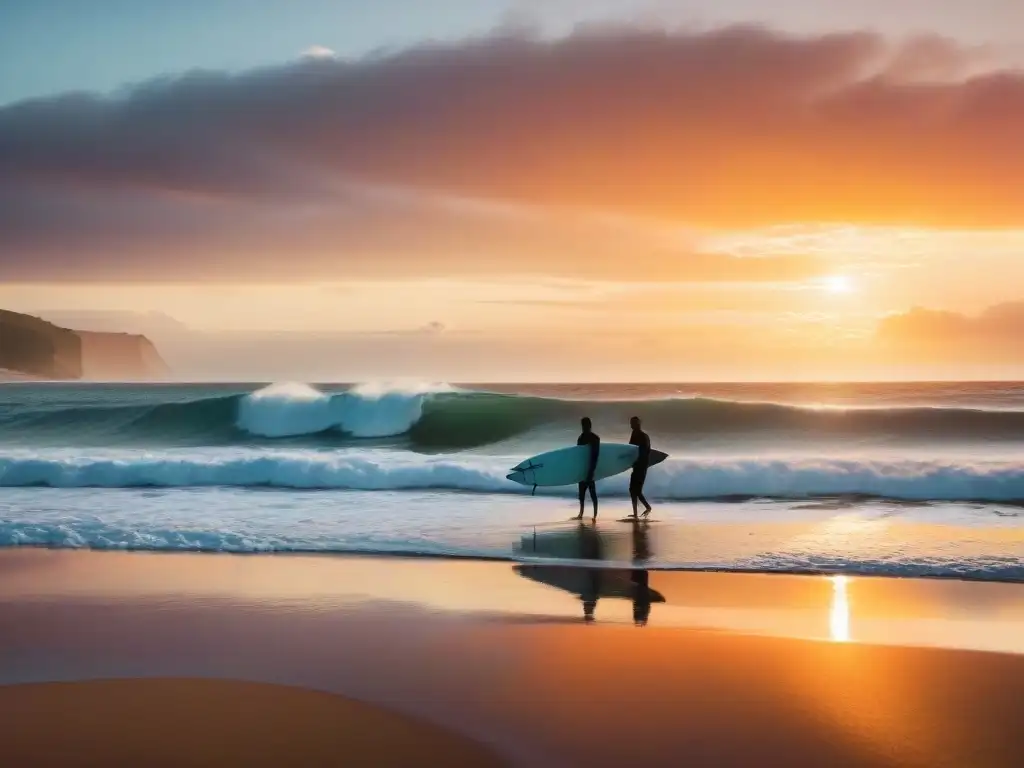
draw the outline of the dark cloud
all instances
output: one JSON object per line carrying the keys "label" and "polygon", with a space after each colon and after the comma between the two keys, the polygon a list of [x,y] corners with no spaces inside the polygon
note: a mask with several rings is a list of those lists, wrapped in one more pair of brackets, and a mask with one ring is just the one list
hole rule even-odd
{"label": "dark cloud", "polygon": [[[250,264],[253,279],[282,278],[281,258],[297,274],[391,273],[437,260],[441,271],[507,271],[511,258],[561,273],[586,273],[585,243],[605,237],[605,227],[536,220],[527,215],[478,210],[437,200],[484,200],[541,211],[590,209],[704,225],[738,226],[791,221],[842,220],[949,225],[1024,226],[1024,74],[1004,70],[957,78],[974,59],[946,41],[928,38],[897,46],[863,32],[794,39],[753,27],[735,27],[704,33],[673,33],[625,29],[591,29],[554,42],[502,34],[452,45],[430,45],[353,61],[317,59],[235,75],[199,71],[147,82],[109,97],[73,93],[0,108],[0,278],[18,279],[138,274],[141,278],[222,276]],[[690,249],[619,237],[605,258],[621,276],[663,277],[666,252],[685,260]]]}

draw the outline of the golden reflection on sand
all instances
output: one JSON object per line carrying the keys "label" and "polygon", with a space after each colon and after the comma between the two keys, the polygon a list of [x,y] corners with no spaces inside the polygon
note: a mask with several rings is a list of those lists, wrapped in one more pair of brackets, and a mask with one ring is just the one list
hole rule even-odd
{"label": "golden reflection on sand", "polygon": [[[456,615],[486,614],[583,622],[587,600],[574,579],[560,578],[564,568],[529,568],[533,579],[509,563],[406,558],[258,555],[115,553],[25,549],[0,552],[0,603],[34,600],[154,600],[183,604],[214,599],[271,607],[279,603],[329,611],[348,610],[373,603],[399,611],[403,605]],[[926,645],[1024,653],[1024,589],[1022,585],[939,580],[892,579],[843,576],[803,576],[628,570],[605,574],[594,613],[598,623],[635,624],[639,606],[649,627],[703,627],[745,633],[863,643]],[[631,599],[637,577],[647,578],[651,605]]]}
{"label": "golden reflection on sand", "polygon": [[848,577],[844,575],[831,576],[833,591],[830,612],[830,638],[836,642],[849,642],[851,638],[850,631],[850,608],[847,589],[848,585]]}

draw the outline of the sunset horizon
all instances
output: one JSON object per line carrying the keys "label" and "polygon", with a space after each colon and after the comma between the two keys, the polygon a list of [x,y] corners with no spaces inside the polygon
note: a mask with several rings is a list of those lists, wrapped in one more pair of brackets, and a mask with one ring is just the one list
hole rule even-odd
{"label": "sunset horizon", "polygon": [[[57,23],[66,52],[0,89],[0,307],[79,329],[144,334],[154,342],[178,380],[361,380],[401,376],[454,381],[1007,380],[1024,376],[1024,204],[1017,179],[1024,177],[1024,48],[1012,33],[1017,7],[993,0],[986,25],[968,24],[954,3],[942,14],[895,14],[879,26],[868,16],[794,2],[765,17],[755,5],[736,0],[706,14],[653,3],[485,3],[470,15],[459,0],[431,19],[415,12],[386,19],[348,2],[307,1],[292,26],[275,31],[276,13],[243,14],[238,0],[168,16],[154,4],[97,11],[91,27],[111,41],[133,39],[131,50],[99,49],[98,38],[32,9],[7,10],[2,64],[11,71],[32,32]],[[224,37],[219,49],[189,35],[192,23]],[[263,52],[246,36],[260,33],[267,43]]]}

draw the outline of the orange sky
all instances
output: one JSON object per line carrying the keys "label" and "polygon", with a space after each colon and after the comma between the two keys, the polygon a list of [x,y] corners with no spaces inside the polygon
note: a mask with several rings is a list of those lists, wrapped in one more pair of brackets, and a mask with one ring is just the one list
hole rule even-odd
{"label": "orange sky", "polygon": [[[197,73],[145,83],[114,98],[67,94],[0,107],[0,307],[47,314],[58,322],[147,332],[184,377],[265,378],[367,378],[380,373],[458,378],[975,378],[1016,376],[1024,369],[1024,148],[1024,74],[980,51],[937,36],[899,41],[860,31],[800,38],[747,25],[697,33],[613,27],[548,41],[499,35],[355,60],[324,58],[229,75]],[[139,313],[162,312],[188,327],[175,327]]]}

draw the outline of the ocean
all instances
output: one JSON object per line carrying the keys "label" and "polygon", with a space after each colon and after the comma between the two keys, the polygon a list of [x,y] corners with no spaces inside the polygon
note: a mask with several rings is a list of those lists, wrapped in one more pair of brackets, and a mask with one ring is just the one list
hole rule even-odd
{"label": "ocean", "polygon": [[[1024,581],[1024,383],[631,385],[155,385],[16,382],[0,385],[0,546],[254,553],[372,553],[474,557],[581,564],[596,557],[591,543],[597,534],[601,560],[630,567],[870,574]],[[645,491],[655,508],[650,524],[635,526],[622,520],[630,511],[625,474],[598,483],[602,507],[597,523],[576,524],[576,488],[538,489],[536,494],[505,479],[510,468],[529,455],[575,443],[581,416],[589,416],[604,442],[627,442],[630,416],[640,416],[654,446],[671,457],[650,470]]]}

